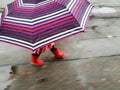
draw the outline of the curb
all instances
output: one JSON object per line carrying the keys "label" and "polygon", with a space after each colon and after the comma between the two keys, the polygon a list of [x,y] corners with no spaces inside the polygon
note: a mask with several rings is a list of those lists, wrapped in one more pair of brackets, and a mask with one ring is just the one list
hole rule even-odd
{"label": "curb", "polygon": [[110,17],[115,18],[120,18],[120,7],[113,7],[105,6],[101,7],[97,6],[99,7],[94,7],[93,12],[92,10],[92,15],[91,16],[96,17],[100,17],[103,18],[101,17],[108,18],[112,18]]}

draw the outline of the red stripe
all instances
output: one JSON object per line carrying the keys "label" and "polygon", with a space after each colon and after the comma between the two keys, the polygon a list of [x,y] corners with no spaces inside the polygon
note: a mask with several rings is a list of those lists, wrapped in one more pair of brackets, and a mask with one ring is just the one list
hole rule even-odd
{"label": "red stripe", "polygon": [[73,10],[72,14],[75,15],[77,14],[75,13],[77,13],[80,6],[84,0],[80,0],[76,2],[79,2],[75,4],[77,5],[73,6],[75,7]]}
{"label": "red stripe", "polygon": [[45,25],[40,25],[40,27],[34,29],[34,31],[45,29],[47,27],[48,28],[49,27],[50,28],[55,26],[53,25],[58,25],[59,27],[59,23],[65,22],[66,21],[70,19],[71,19],[75,18],[71,15],[70,16],[62,18],[63,19],[52,21],[54,22],[48,23]]}
{"label": "red stripe", "polygon": [[[41,23],[41,24],[39,24],[39,27],[38,24],[33,27],[36,27],[35,29],[32,30],[32,27],[30,25],[29,28],[23,27],[22,26],[21,27],[19,25],[17,26],[17,25],[14,25],[14,23],[10,23],[9,25],[8,23],[5,22],[3,22],[3,25],[2,25],[3,27],[11,28],[12,29],[22,30],[23,31],[25,30],[25,31],[32,32],[39,30],[43,31],[43,29],[48,28],[48,27],[51,28],[51,27],[54,27],[54,25],[58,25],[59,26],[59,23],[61,24],[62,22],[69,20],[69,19],[73,19],[74,17],[72,15],[69,15],[70,16],[64,17],[64,18],[60,18],[59,20],[57,20],[44,24]],[[56,18],[57,19],[57,18]],[[16,24],[16,23],[15,23]],[[36,26],[37,26],[37,27]]]}
{"label": "red stripe", "polygon": [[26,28],[13,25],[9,24],[7,24],[3,22],[3,25],[1,26],[8,28],[19,30],[23,31],[23,30],[27,31],[31,31],[31,30]]}

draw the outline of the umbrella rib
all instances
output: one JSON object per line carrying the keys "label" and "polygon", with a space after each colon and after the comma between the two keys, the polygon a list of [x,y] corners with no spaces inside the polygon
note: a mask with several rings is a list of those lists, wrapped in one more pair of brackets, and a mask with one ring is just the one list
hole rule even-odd
{"label": "umbrella rib", "polygon": [[[21,5],[24,7],[28,7],[32,8],[36,6],[36,4],[33,4],[25,3]],[[37,7],[41,5],[43,5],[47,3],[54,2],[51,0],[47,0],[42,2],[41,2],[37,4]]]}

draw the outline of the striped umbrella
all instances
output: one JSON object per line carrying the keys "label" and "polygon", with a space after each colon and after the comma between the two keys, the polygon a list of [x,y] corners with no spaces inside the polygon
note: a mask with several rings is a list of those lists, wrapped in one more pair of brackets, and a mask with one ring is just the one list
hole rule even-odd
{"label": "striped umbrella", "polygon": [[8,5],[7,6],[3,12],[2,14],[2,18],[0,30],[0,41],[1,41],[13,44],[24,47],[31,50],[34,50],[43,46],[62,39],[75,34],[80,33],[85,31],[88,20],[90,16],[91,11],[93,7],[92,3],[91,5],[87,0],[15,0],[14,2]]}

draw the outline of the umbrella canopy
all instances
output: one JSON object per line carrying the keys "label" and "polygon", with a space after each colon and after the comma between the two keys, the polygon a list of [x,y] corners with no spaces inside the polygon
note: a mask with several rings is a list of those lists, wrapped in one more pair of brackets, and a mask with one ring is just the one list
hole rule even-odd
{"label": "umbrella canopy", "polygon": [[17,0],[12,3],[8,5],[7,6],[3,12],[2,15],[2,20],[0,30],[0,41],[1,41],[13,44],[24,47],[31,50],[34,50],[38,48],[53,42],[55,42],[62,39],[72,35],[74,35],[78,33],[83,32],[85,31],[87,22],[90,16],[91,11],[93,7],[92,3],[91,5],[87,0]]}

